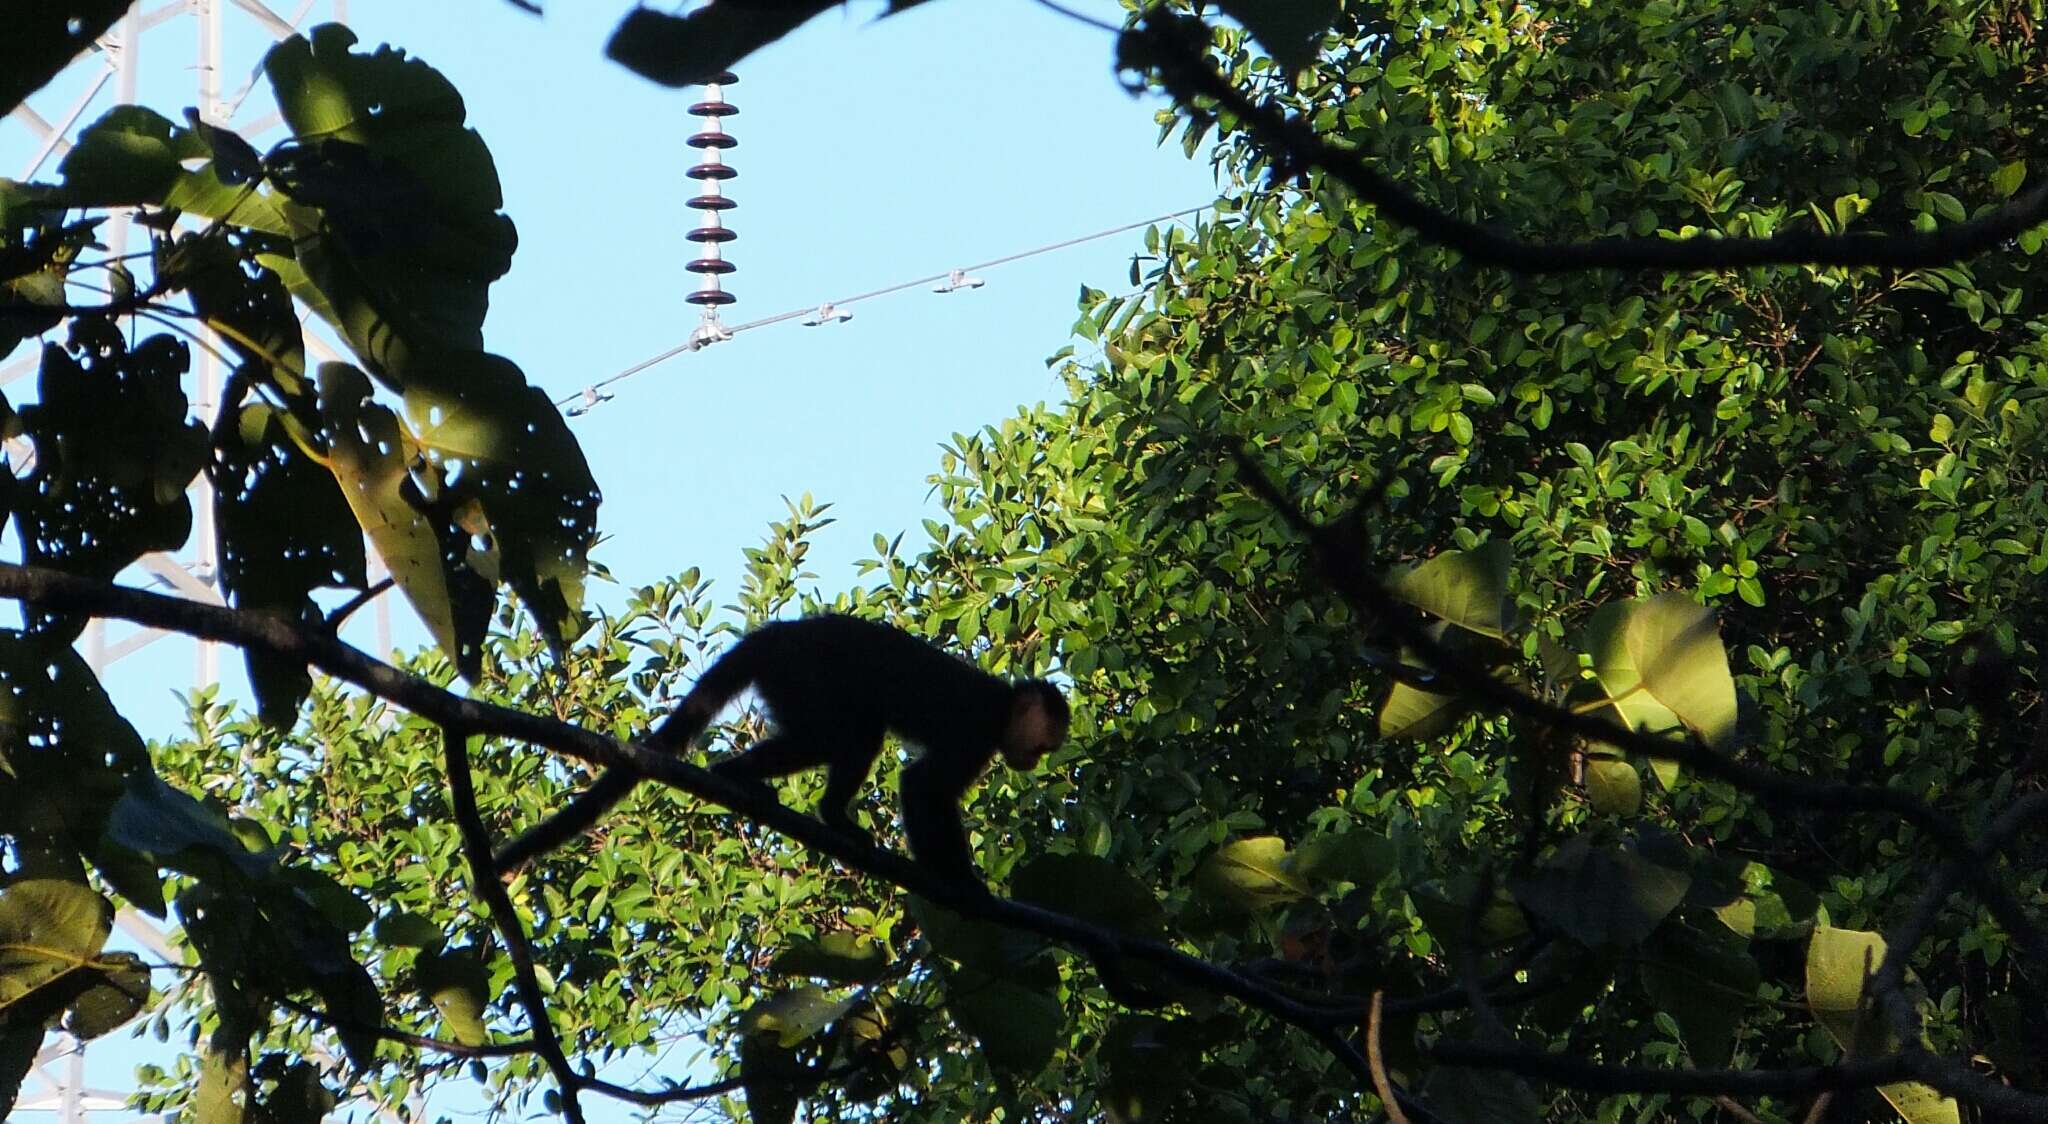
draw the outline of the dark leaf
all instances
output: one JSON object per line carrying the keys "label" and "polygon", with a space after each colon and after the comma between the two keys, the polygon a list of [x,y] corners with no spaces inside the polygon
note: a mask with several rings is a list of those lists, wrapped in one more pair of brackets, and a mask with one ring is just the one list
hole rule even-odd
{"label": "dark leaf", "polygon": [[627,13],[606,47],[607,56],[629,69],[662,85],[676,87],[714,82],[733,65],[757,49],[784,36],[819,13],[836,6],[836,0],[778,0],[772,3],[750,3],[739,0],[715,0],[684,16],[671,15],[642,7]]}

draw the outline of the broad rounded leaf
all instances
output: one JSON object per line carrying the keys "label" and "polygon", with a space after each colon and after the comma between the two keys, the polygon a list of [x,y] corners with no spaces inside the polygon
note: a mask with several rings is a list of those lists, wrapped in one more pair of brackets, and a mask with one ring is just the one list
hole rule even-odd
{"label": "broad rounded leaf", "polygon": [[147,965],[133,953],[117,952],[101,955],[91,962],[91,971],[98,979],[73,1001],[64,1021],[65,1030],[82,1040],[98,1037],[124,1025],[143,1010],[151,994],[151,973]]}
{"label": "broad rounded leaf", "polygon": [[427,948],[438,947],[446,941],[446,935],[433,919],[409,912],[399,912],[376,919],[373,929],[373,936],[379,943],[392,946]]}
{"label": "broad rounded leaf", "polygon": [[1289,851],[1282,839],[1272,836],[1242,839],[1226,844],[1211,854],[1195,872],[1193,883],[1195,891],[1216,902],[1246,911],[1258,910],[1302,898],[1307,894],[1306,888],[1288,868]]}
{"label": "broad rounded leaf", "polygon": [[1633,816],[1640,810],[1642,801],[1642,784],[1636,768],[1628,761],[1608,758],[1593,758],[1586,761],[1584,782],[1588,800],[1594,809],[1602,814]]}
{"label": "broad rounded leaf", "polygon": [[1449,732],[1471,709],[1470,704],[1457,695],[1433,693],[1401,682],[1394,682],[1378,711],[1377,720],[1379,738],[1389,740],[1411,739],[1422,740],[1432,739]]}
{"label": "broad rounded leaf", "polygon": [[84,884],[52,879],[28,879],[0,890],[0,1006],[64,974],[84,969],[101,950],[112,930],[113,904]]}
{"label": "broad rounded leaf", "polygon": [[1513,552],[1505,541],[1493,540],[1471,551],[1447,551],[1389,579],[1388,588],[1393,595],[1453,625],[1497,640],[1505,637],[1508,625],[1507,581]]}
{"label": "broad rounded leaf", "polygon": [[1664,593],[1633,605],[1628,621],[1627,647],[1644,686],[1660,703],[1709,745],[1724,745],[1736,730],[1737,708],[1735,689],[1713,612],[1681,593]]}
{"label": "broad rounded leaf", "polygon": [[415,977],[420,990],[435,1007],[452,1038],[466,1045],[480,1045],[488,1040],[489,1031],[485,1020],[489,1002],[489,972],[476,949],[466,947],[442,952],[422,952],[415,965]]}
{"label": "broad rounded leaf", "polygon": [[769,971],[777,974],[807,976],[833,983],[865,983],[881,977],[889,968],[890,958],[887,947],[864,934],[842,931],[823,934],[815,939],[802,939],[791,943],[770,965]]}
{"label": "broad rounded leaf", "polygon": [[[1808,948],[1806,968],[1807,1006],[1844,1051],[1854,1056],[1872,1056],[1897,1048],[1873,999],[1865,999],[1866,982],[1884,960],[1887,946],[1882,936],[1875,932],[1841,929],[1823,925],[1814,929]],[[1904,1082],[1880,1086],[1879,1091],[1909,1124],[1960,1124],[1960,1109],[1955,1101],[1920,1083]]]}
{"label": "broad rounded leaf", "polygon": [[1122,866],[1096,856],[1073,854],[1046,854],[1030,860],[1011,873],[1012,894],[1018,899],[1128,933],[1150,937],[1164,934],[1167,916],[1151,888]]}
{"label": "broad rounded leaf", "polygon": [[999,977],[965,967],[948,975],[946,982],[946,1007],[959,1025],[979,1041],[991,1066],[1028,1076],[1044,1069],[1064,1035],[1066,1017],[1057,997],[1049,990],[1018,982],[1016,977]]}
{"label": "broad rounded leaf", "polygon": [[773,1037],[782,1047],[794,1047],[826,1027],[853,1008],[854,998],[834,998],[821,988],[807,986],[784,992],[755,1004],[741,1018],[740,1029],[748,1035]]}
{"label": "broad rounded leaf", "polygon": [[1594,849],[1589,835],[1578,835],[1567,841],[1552,857],[1528,875],[1516,879],[1512,886],[1515,898],[1532,913],[1586,945],[1596,947],[1627,947],[1641,943],[1682,901],[1692,879],[1688,872],[1663,866],[1630,849]]}
{"label": "broad rounded leaf", "polygon": [[1365,888],[1374,885],[1398,870],[1398,847],[1392,838],[1362,828],[1343,833],[1319,835],[1306,841],[1287,858],[1286,867],[1293,876],[1311,886],[1337,881],[1351,882]]}

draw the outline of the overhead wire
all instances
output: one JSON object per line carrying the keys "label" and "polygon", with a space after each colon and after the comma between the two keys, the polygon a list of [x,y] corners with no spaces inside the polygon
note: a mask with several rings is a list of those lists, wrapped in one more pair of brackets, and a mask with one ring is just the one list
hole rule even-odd
{"label": "overhead wire", "polygon": [[[1160,215],[1012,253],[975,263],[887,285],[839,299],[806,305],[765,317],[725,327],[721,339],[743,332],[777,324],[823,310],[834,310],[932,283],[952,281],[969,272],[993,268],[1161,223],[1182,219],[1214,208],[1212,203]],[[585,410],[609,398],[598,393],[604,389],[683,354],[703,349],[710,342],[694,332],[688,340],[634,363],[609,376],[554,401],[558,408],[581,402]]]}

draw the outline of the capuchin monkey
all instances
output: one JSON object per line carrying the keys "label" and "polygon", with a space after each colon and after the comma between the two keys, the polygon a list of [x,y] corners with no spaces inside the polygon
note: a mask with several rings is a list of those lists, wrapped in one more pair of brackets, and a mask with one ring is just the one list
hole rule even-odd
{"label": "capuchin monkey", "polygon": [[[844,616],[828,615],[767,624],[751,632],[713,663],[646,743],[652,749],[675,753],[701,733],[730,701],[751,685],[765,704],[775,727],[773,735],[711,768],[724,778],[766,788],[767,780],[820,766],[827,769],[826,789],[817,813],[826,824],[866,840],[848,812],[891,731],[923,747],[923,754],[902,771],[900,800],[903,828],[913,857],[939,876],[981,887],[959,814],[963,796],[999,751],[1010,766],[1026,771],[1065,740],[1070,722],[1069,706],[1056,686],[1037,678],[1008,684],[894,627]],[[627,770],[611,769],[555,816],[508,844],[495,859],[502,875],[583,832],[629,791],[639,778]]]}

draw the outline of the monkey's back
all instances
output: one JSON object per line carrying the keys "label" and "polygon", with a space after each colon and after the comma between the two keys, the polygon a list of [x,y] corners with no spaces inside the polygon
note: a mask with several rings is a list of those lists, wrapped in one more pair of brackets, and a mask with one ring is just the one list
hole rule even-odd
{"label": "monkey's back", "polygon": [[823,615],[762,625],[742,639],[733,652],[778,725],[801,726],[816,724],[884,726],[923,746],[964,746],[979,750],[994,746],[1008,717],[1011,688],[1004,682],[894,626],[837,615]]}

